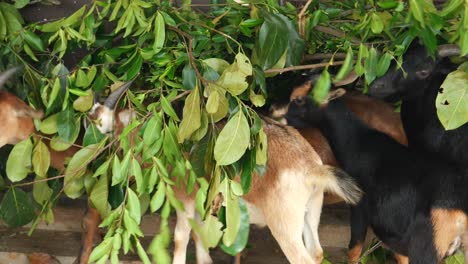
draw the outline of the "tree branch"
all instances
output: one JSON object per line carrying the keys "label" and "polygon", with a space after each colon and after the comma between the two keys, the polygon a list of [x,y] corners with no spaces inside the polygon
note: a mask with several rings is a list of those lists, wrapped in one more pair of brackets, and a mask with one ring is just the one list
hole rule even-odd
{"label": "tree branch", "polygon": [[337,61],[330,63],[330,62],[314,64],[304,65],[293,66],[280,69],[273,69],[265,70],[264,72],[265,74],[274,73],[280,73],[280,74],[285,72],[297,70],[306,70],[313,69],[324,68],[328,66],[336,66],[341,65],[345,62],[343,61]]}

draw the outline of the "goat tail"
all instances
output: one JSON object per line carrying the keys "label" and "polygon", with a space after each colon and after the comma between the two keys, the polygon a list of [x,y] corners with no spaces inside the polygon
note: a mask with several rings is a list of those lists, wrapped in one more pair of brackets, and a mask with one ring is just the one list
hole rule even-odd
{"label": "goat tail", "polygon": [[324,189],[333,193],[337,195],[343,199],[346,203],[353,204],[357,204],[362,197],[363,193],[361,189],[358,186],[354,179],[341,169],[332,166],[326,165],[318,166],[313,168],[313,175],[317,176],[313,178],[316,179],[315,185],[316,184]]}

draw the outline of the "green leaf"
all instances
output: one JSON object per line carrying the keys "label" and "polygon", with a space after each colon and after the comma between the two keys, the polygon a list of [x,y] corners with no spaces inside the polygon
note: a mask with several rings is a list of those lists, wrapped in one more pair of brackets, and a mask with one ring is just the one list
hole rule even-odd
{"label": "green leaf", "polygon": [[382,19],[379,15],[374,12],[371,17],[371,29],[374,34],[379,34],[383,31],[384,27],[384,25]]}
{"label": "green leaf", "polygon": [[[112,181],[111,186],[114,186],[123,182],[125,178],[126,180],[126,176],[128,172],[128,171],[123,172],[122,167],[123,167],[117,155],[115,155],[113,160],[112,167]],[[124,159],[126,159],[128,155],[128,160],[130,157],[131,152],[126,153],[126,156]]]}
{"label": "green leaf", "polygon": [[114,237],[108,237],[104,239],[104,241],[94,248],[90,255],[89,259],[89,263],[94,263],[101,259],[101,258],[106,257],[107,260],[106,254],[108,255],[110,252],[112,248],[113,242]]}
{"label": "green leaf", "polygon": [[163,47],[165,39],[165,27],[164,18],[162,14],[158,11],[156,17],[154,27],[154,32],[155,40],[153,45],[153,49],[155,54],[159,52],[160,52]]}
{"label": "green leaf", "polygon": [[382,56],[381,56],[378,62],[376,70],[376,77],[380,77],[384,75],[387,71],[390,65],[393,56],[388,53],[386,53]]}
{"label": "green leaf", "polygon": [[376,77],[376,72],[378,61],[378,55],[377,50],[373,47],[372,47],[369,52],[368,56],[365,60],[364,64],[365,72],[365,78],[367,83],[370,84]]}
{"label": "green leaf", "polygon": [[219,101],[220,94],[216,91],[212,91],[214,92],[211,92],[206,103],[206,110],[208,114],[213,114],[217,112],[218,111]]}
{"label": "green leaf", "polygon": [[468,72],[467,70],[468,62],[465,62],[459,69],[449,74],[441,86],[442,90],[437,96],[436,101],[437,114],[441,123],[447,131],[458,128],[468,122]]}
{"label": "green leaf", "polygon": [[75,142],[74,141],[74,135],[76,128],[74,116],[74,111],[70,108],[68,108],[63,111],[58,113],[57,122],[57,127],[59,136],[65,141],[71,143]]}
{"label": "green leaf", "polygon": [[240,109],[227,123],[220,133],[216,141],[214,149],[214,156],[216,161],[218,165],[228,165],[233,163],[240,159],[245,152],[249,144],[250,138],[250,131],[248,123],[246,118]]}
{"label": "green leaf", "polygon": [[93,123],[91,123],[86,130],[85,134],[83,138],[83,146],[85,147],[93,144],[100,143],[105,137],[106,139],[106,135],[102,134],[96,127]]}
{"label": "green leaf", "polygon": [[461,252],[458,253],[453,255],[446,258],[445,259],[445,264],[464,264],[465,262],[465,257],[468,257],[468,256],[463,256],[465,255]]}
{"label": "green leaf", "polygon": [[0,205],[0,216],[5,223],[10,227],[18,227],[27,224],[32,221],[35,216],[33,202],[29,195],[22,190],[18,188],[13,188],[8,190],[3,199]]}
{"label": "green leaf", "polygon": [[349,47],[344,61],[342,66],[341,66],[339,71],[335,77],[334,82],[340,81],[341,80],[348,75],[351,70],[352,70],[353,62],[353,51],[351,47]]}
{"label": "green leaf", "polygon": [[320,76],[312,91],[312,96],[315,101],[320,103],[324,102],[327,98],[331,85],[330,75],[329,74],[327,70],[324,70]]}
{"label": "green leaf", "polygon": [[200,128],[195,131],[192,135],[191,139],[195,141],[198,141],[202,139],[206,134],[208,130],[208,117],[207,113],[203,111],[201,115],[201,123]]}
{"label": "green leaf", "polygon": [[259,165],[266,165],[267,159],[267,143],[268,145],[267,137],[262,127],[259,132],[258,135],[256,150],[256,164]]}
{"label": "green leaf", "polygon": [[158,185],[157,189],[155,193],[151,199],[150,204],[150,208],[151,212],[154,212],[158,210],[163,204],[165,196],[165,184],[162,180]]}
{"label": "green leaf", "polygon": [[204,63],[214,70],[220,75],[223,73],[230,64],[226,61],[222,59],[216,58],[211,58],[203,60]]}
{"label": "green leaf", "polygon": [[249,59],[242,53],[238,53],[236,56],[235,62],[226,69],[216,83],[220,86],[226,89],[233,95],[238,95],[244,92],[248,88],[248,84],[245,77],[252,75],[252,66]]}
{"label": "green leaf", "polygon": [[8,159],[6,163],[6,173],[8,178],[13,182],[17,182],[23,180],[27,176],[31,169],[31,160],[32,148],[33,146],[31,141],[29,138],[23,141],[22,141],[15,145],[9,155]]}
{"label": "green leaf", "polygon": [[20,9],[24,7],[30,3],[30,0],[15,0],[15,2],[14,6],[18,9]]}
{"label": "green leaf", "polygon": [[227,179],[225,183],[224,202],[226,203],[226,226],[225,233],[223,237],[223,244],[229,247],[233,244],[237,236],[239,230],[240,224],[240,214],[239,201],[239,197],[232,192],[231,185],[231,180]]}
{"label": "green leaf", "polygon": [[39,131],[45,134],[50,135],[57,133],[57,126],[58,114],[53,114],[55,115],[52,115],[43,120],[42,121],[39,127]]}
{"label": "green leaf", "polygon": [[258,56],[263,69],[265,70],[270,68],[277,63],[277,62],[286,50],[288,43],[288,27],[280,17],[283,15],[279,14],[273,14],[262,10],[262,14],[264,18],[264,22],[260,28],[258,39]]}
{"label": "green leaf", "polygon": [[31,31],[27,30],[25,30],[23,34],[24,39],[32,49],[43,52],[45,51],[44,44],[39,36],[35,34]]}
{"label": "green leaf", "polygon": [[200,127],[201,123],[200,99],[198,86],[196,86],[187,97],[185,103],[183,110],[183,118],[180,124],[178,134],[178,142],[181,143],[188,138]]}
{"label": "green leaf", "polygon": [[75,199],[82,195],[84,184],[83,179],[83,175],[85,174],[87,166],[95,157],[96,153],[102,148],[103,143],[97,144],[90,145],[82,149],[75,153],[65,171],[64,186],[64,190],[68,197]]}
{"label": "green leaf", "polygon": [[285,66],[292,66],[300,64],[304,54],[305,44],[304,40],[300,36],[297,31],[296,26],[289,18],[283,15],[279,15],[279,17],[287,27],[288,31],[288,43],[286,61]]}
{"label": "green leaf", "polygon": [[364,61],[361,61],[369,56],[368,53],[369,53],[367,48],[364,44],[360,44],[359,53],[358,51],[358,56],[355,68],[356,73],[360,76],[365,73],[365,69],[362,63]]}
{"label": "green leaf", "polygon": [[194,221],[190,221],[194,230],[194,231],[198,233],[202,241],[202,243],[205,249],[208,250],[208,248],[215,247],[218,243],[223,234],[221,230],[223,224],[215,217],[209,214],[203,222],[199,227]]}
{"label": "green leaf", "polygon": [[148,257],[148,256],[142,246],[138,240],[136,240],[136,244],[138,256],[139,256],[141,261],[145,264],[151,264],[151,262]]}
{"label": "green leaf", "polygon": [[73,103],[73,108],[78,111],[81,112],[88,112],[91,108],[92,107],[94,102],[94,98],[93,94],[90,90],[86,91],[89,92],[89,95],[83,96],[78,97]]}
{"label": "green leaf", "polygon": [[245,201],[241,198],[239,198],[240,218],[240,223],[239,230],[236,237],[235,241],[229,247],[223,244],[220,245],[221,249],[225,252],[233,256],[241,252],[246,246],[248,241],[250,224],[249,216],[246,205]]}
{"label": "green leaf", "polygon": [[89,198],[91,202],[95,209],[96,208],[100,215],[102,219],[106,217],[110,212],[110,207],[108,201],[109,194],[108,185],[108,180],[107,173],[103,173],[105,174],[101,175],[97,183],[96,183],[91,191]]}
{"label": "green leaf", "polygon": [[140,202],[137,195],[135,193],[132,189],[128,188],[127,189],[127,195],[128,195],[127,199],[126,208],[129,212],[129,216],[138,224],[140,224],[141,219],[141,215]]}
{"label": "green leaf", "polygon": [[76,78],[75,85],[78,87],[86,87],[90,84],[90,80],[89,82],[87,75],[84,71],[85,70],[79,69],[77,73]]}
{"label": "green leaf", "polygon": [[446,16],[451,13],[459,9],[464,2],[464,0],[449,0],[451,1],[447,1],[447,3],[443,10],[440,12],[441,16]]}
{"label": "green leaf", "polygon": [[82,18],[86,10],[87,5],[84,5],[78,10],[74,13],[66,18],[63,22],[61,26],[63,27],[72,26],[78,23],[82,22]]}
{"label": "green leaf", "polygon": [[[47,182],[45,181],[40,181],[42,182],[38,182],[34,183],[33,188],[33,196],[35,201],[40,204],[44,204],[48,201],[49,201],[52,196],[53,192],[53,190],[49,187]],[[40,177],[36,177],[36,179],[41,179]]]}
{"label": "green leaf", "polygon": [[[80,117],[75,120],[74,130],[70,132],[72,133],[70,141],[64,139],[58,135],[54,136],[51,140],[50,143],[50,147],[55,150],[59,151],[63,151],[71,147],[72,145],[77,139],[78,138],[81,126],[80,125]],[[58,118],[58,123],[60,120],[60,118]]]}
{"label": "green leaf", "polygon": [[193,90],[196,85],[197,80],[195,71],[191,66],[190,64],[186,64],[183,69],[182,72],[182,83],[185,90]]}
{"label": "green leaf", "polygon": [[131,170],[131,174],[135,177],[135,181],[137,186],[137,193],[141,194],[144,192],[145,184],[144,186],[142,171],[140,165],[136,159],[134,158],[132,159]]}
{"label": "green leaf", "polygon": [[24,50],[29,57],[33,60],[37,62],[39,61],[35,55],[34,53],[29,46],[25,43],[23,47],[24,49]]}
{"label": "green leaf", "polygon": [[145,145],[149,146],[153,144],[157,139],[161,137],[162,125],[161,115],[157,114],[154,114],[148,122],[146,126],[145,130],[143,134],[143,141]]}
{"label": "green leaf", "polygon": [[410,11],[414,18],[421,23],[421,24],[424,28],[424,13],[420,4],[420,1],[422,0],[409,0],[410,7]]}
{"label": "green leaf", "polygon": [[39,140],[36,145],[33,151],[32,158],[32,163],[34,170],[35,174],[42,178],[45,178],[50,165],[50,153],[48,147],[41,141],[43,140]]}
{"label": "green leaf", "polygon": [[241,184],[244,195],[249,193],[252,179],[252,174],[254,170],[256,163],[256,155],[254,150],[248,150],[241,160],[242,167],[241,180]]}
{"label": "green leaf", "polygon": [[180,121],[179,118],[171,105],[171,104],[162,94],[160,98],[161,101],[161,105],[163,109],[163,111],[173,119],[176,121]]}

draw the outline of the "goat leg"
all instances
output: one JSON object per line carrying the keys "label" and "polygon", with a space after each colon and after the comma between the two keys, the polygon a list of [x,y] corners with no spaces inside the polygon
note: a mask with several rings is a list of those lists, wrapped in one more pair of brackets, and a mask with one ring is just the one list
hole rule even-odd
{"label": "goat leg", "polygon": [[369,219],[367,213],[368,202],[366,197],[363,197],[361,201],[355,206],[351,208],[350,222],[351,224],[351,236],[349,245],[348,256],[348,263],[358,263],[360,257],[362,253],[363,248],[363,244],[365,240],[367,233],[367,229],[369,225]]}
{"label": "goat leg", "polygon": [[83,228],[82,237],[81,248],[79,258],[79,264],[87,264],[95,242],[99,242],[100,238],[99,235],[99,226],[101,219],[98,211],[88,205],[87,210],[82,223],[82,230]]}
{"label": "goat leg", "polygon": [[463,236],[463,242],[462,242],[464,253],[464,264],[468,264],[468,229]]}
{"label": "goat leg", "polygon": [[437,254],[436,248],[434,244],[433,233],[433,226],[430,217],[417,216],[411,227],[411,236],[409,244],[408,252],[409,262],[412,264],[434,264],[439,263],[443,256]]}

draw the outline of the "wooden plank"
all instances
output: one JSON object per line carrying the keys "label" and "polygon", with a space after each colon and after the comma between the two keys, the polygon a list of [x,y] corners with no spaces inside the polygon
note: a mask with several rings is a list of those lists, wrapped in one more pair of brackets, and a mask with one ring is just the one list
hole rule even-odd
{"label": "wooden plank", "polygon": [[[27,237],[28,227],[9,229],[4,226],[0,225],[0,252],[19,252],[24,253],[41,252],[62,257],[74,257],[78,255],[80,249],[81,229],[81,220],[84,214],[83,203],[79,202],[72,205],[68,204],[63,204],[55,209],[55,223],[51,225],[40,223],[31,237]],[[323,208],[319,230],[320,240],[323,248],[330,254],[333,260],[340,261],[346,256],[345,252],[348,244],[350,231],[348,224],[349,214],[347,206],[342,204],[327,205]],[[257,228],[252,226],[249,239],[249,246],[243,253],[243,263],[288,263],[268,229]],[[146,246],[150,243],[152,236],[158,232],[160,220],[157,214],[143,216],[141,227],[146,237],[141,242]],[[211,253],[216,263],[229,263],[229,256],[217,249]],[[194,260],[193,242],[191,241],[188,258]],[[176,221],[175,216],[171,216],[169,224],[172,231]],[[138,259],[134,254],[122,258],[128,260]],[[368,239],[373,236],[370,231]]]}

